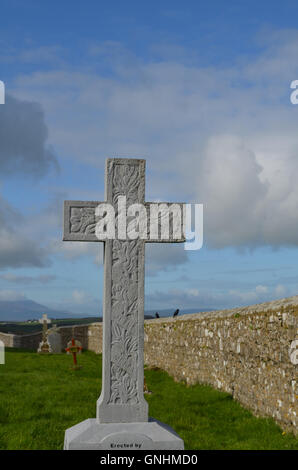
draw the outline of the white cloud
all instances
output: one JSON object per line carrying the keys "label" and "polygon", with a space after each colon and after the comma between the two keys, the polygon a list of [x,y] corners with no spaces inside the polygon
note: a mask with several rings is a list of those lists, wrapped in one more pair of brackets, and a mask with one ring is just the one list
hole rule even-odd
{"label": "white cloud", "polygon": [[81,290],[74,290],[72,293],[72,298],[74,302],[78,304],[82,304],[82,303],[86,302],[89,297],[89,296],[85,291]]}
{"label": "white cloud", "polygon": [[260,303],[272,300],[274,298],[282,298],[286,292],[278,286],[272,288],[262,285],[258,285],[254,288],[245,290],[235,289],[231,289],[227,292],[214,289],[212,290],[204,288],[200,289],[196,288],[174,289],[167,291],[155,291],[147,297],[148,308],[166,308],[170,306],[187,308],[210,309],[221,309]]}
{"label": "white cloud", "polygon": [[275,287],[274,291],[275,295],[282,298],[283,296],[284,298],[287,294],[287,288],[283,285],[279,284]]}
{"label": "white cloud", "polygon": [[92,296],[89,292],[83,289],[78,288],[71,291],[66,291],[64,295],[60,297],[54,299],[49,299],[46,303],[47,306],[53,309],[62,311],[66,311],[75,315],[80,314],[84,315],[89,314],[93,315],[95,314],[99,315],[102,310],[102,303],[99,297]]}
{"label": "white cloud", "polygon": [[85,256],[92,257],[95,264],[100,265],[103,263],[103,250],[102,243],[96,243],[74,242],[68,242],[60,240],[54,238],[50,240],[48,248],[50,253],[56,255],[61,255],[68,260],[73,261]]}
{"label": "white cloud", "polygon": [[80,160],[102,169],[106,156],[142,156],[147,158],[147,166],[151,171],[147,180],[148,194],[158,198],[170,197],[204,204],[204,239],[208,246],[220,248],[228,246],[244,247],[298,245],[298,222],[297,211],[298,189],[298,159],[297,108],[290,103],[290,82],[298,77],[298,31],[271,33],[260,38],[263,48],[257,57],[240,58],[236,65],[205,67],[195,64],[189,65],[167,60],[145,64],[137,61],[129,67],[119,59],[121,44],[106,43],[93,48],[93,54],[106,54],[108,49],[114,62],[114,73],[109,79],[88,68],[78,72],[69,69],[41,72],[19,77],[15,84],[14,92],[16,96],[37,100],[42,103],[46,111],[52,141],[62,155]]}
{"label": "white cloud", "polygon": [[260,285],[256,286],[255,290],[257,294],[266,294],[268,291],[268,287],[263,285]]}
{"label": "white cloud", "polygon": [[65,63],[61,57],[63,52],[63,48],[59,46],[41,46],[37,47],[32,47],[29,49],[23,49],[20,53],[15,55],[15,59],[19,62],[34,64],[39,64],[43,62],[47,64],[63,65]]}
{"label": "white cloud", "polygon": [[16,301],[25,300],[27,299],[25,295],[25,294],[16,291],[10,290],[0,290],[0,301]]}
{"label": "white cloud", "polygon": [[200,293],[198,289],[186,289],[186,293],[192,296],[197,297],[201,294]]}
{"label": "white cloud", "polygon": [[63,297],[59,299],[51,300],[47,301],[47,306],[58,310],[67,311],[74,314],[84,314],[99,315],[100,312],[102,312],[102,302],[99,297],[93,296],[90,293],[83,289],[77,288],[79,289],[75,289],[69,293],[67,292]]}

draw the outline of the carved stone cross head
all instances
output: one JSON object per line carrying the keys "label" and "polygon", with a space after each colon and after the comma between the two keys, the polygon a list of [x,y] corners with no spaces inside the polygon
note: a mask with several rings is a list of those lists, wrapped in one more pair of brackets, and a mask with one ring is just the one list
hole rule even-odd
{"label": "carved stone cross head", "polygon": [[41,323],[45,325],[50,324],[51,322],[51,320],[47,318],[47,314],[43,314],[42,318],[40,320],[39,318],[39,323]]}

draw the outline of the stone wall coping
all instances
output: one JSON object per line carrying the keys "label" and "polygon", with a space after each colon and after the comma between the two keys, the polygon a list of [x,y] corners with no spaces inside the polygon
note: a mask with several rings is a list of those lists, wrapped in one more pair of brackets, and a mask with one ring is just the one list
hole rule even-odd
{"label": "stone wall coping", "polygon": [[237,314],[244,316],[253,314],[275,312],[279,309],[283,307],[294,306],[292,307],[298,306],[298,295],[292,297],[281,299],[274,301],[266,302],[253,305],[247,306],[238,307],[230,309],[218,310],[202,312],[186,314],[184,314],[175,318],[171,317],[162,317],[153,319],[149,319],[145,320],[146,324],[156,323],[184,321],[223,318],[231,317]]}
{"label": "stone wall coping", "polygon": [[67,325],[57,326],[58,329],[66,329],[75,328],[84,327],[97,326],[99,324],[103,324],[103,322],[92,322],[94,323],[90,323],[78,325]]}
{"label": "stone wall coping", "polygon": [[42,330],[41,330],[37,332],[33,332],[28,334],[20,335],[16,334],[12,334],[12,336],[19,337],[23,338],[28,337],[36,336],[42,334]]}
{"label": "stone wall coping", "polygon": [[[42,330],[39,331],[26,334],[25,334],[5,333],[0,331],[0,335],[2,336],[19,338],[23,338],[35,336],[42,334]],[[104,323],[100,322],[93,322],[95,323],[91,323],[80,325],[75,325],[67,326],[69,325],[61,326],[57,326],[57,329],[68,329],[72,328],[85,327],[101,325]],[[55,328],[53,327],[49,328],[48,327],[48,332],[49,332]]]}
{"label": "stone wall coping", "polygon": [[35,336],[42,334],[42,331],[34,332],[28,334],[22,335],[17,334],[13,333],[5,333],[0,331],[0,335],[4,335],[8,337],[23,338]]}
{"label": "stone wall coping", "polygon": [[14,334],[15,333],[5,333],[0,331],[0,335],[3,335],[8,337],[19,336]]}

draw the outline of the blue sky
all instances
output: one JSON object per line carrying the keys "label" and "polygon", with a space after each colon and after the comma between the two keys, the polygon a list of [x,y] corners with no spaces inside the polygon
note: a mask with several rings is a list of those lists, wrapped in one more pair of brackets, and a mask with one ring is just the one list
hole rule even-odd
{"label": "blue sky", "polygon": [[0,107],[0,300],[31,299],[53,308],[66,309],[74,313],[97,314],[102,308],[102,244],[62,242],[62,204],[65,199],[103,200],[104,162],[106,157],[125,156],[147,158],[146,199],[204,203],[204,247],[198,251],[184,251],[182,246],[146,246],[146,309],[181,308],[223,308],[249,304],[297,294],[298,282],[297,253],[298,235],[298,163],[298,107],[290,102],[290,83],[298,77],[298,2],[190,1],[112,2],[24,1],[1,1],[0,64],[0,78],[6,84],[6,104]]}

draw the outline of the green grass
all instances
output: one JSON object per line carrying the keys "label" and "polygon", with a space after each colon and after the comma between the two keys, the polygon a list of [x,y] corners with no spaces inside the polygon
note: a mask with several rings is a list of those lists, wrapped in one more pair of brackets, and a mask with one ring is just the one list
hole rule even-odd
{"label": "green grass", "polygon": [[[0,365],[0,449],[62,449],[65,429],[87,418],[95,417],[96,402],[101,388],[101,357],[87,350],[77,358],[82,369],[75,371],[71,370],[72,358],[66,354],[45,356],[32,352],[8,349],[6,353],[6,365]],[[146,369],[145,374],[148,387],[153,393],[145,396],[149,403],[150,415],[172,426],[184,440],[186,449],[298,449],[298,440],[291,434],[283,434],[281,429],[270,419],[257,418],[234,401],[229,394],[217,391],[208,386],[198,385],[190,387],[176,383],[163,371]]]}

